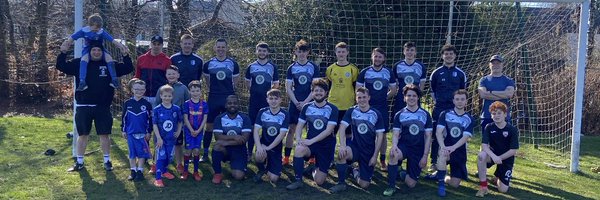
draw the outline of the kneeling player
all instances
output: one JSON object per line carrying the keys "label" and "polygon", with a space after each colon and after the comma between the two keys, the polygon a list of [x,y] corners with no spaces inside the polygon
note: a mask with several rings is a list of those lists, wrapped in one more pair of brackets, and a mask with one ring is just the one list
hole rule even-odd
{"label": "kneeling player", "polygon": [[480,181],[480,189],[475,196],[482,197],[489,192],[487,180],[487,168],[497,165],[494,175],[497,179],[495,182],[497,185],[499,192],[504,193],[508,191],[510,182],[512,175],[515,155],[519,146],[519,140],[518,129],[506,122],[507,110],[508,110],[507,105],[497,100],[496,102],[492,103],[489,109],[494,123],[491,123],[486,126],[482,135],[482,150],[478,156],[478,174]]}
{"label": "kneeling player", "polygon": [[[474,121],[471,115],[465,111],[465,108],[467,100],[467,90],[461,89],[453,93],[453,104],[456,106],[452,109],[448,110],[442,112],[439,118],[436,131],[436,140],[440,146],[439,150],[437,162],[438,196],[446,196],[445,187],[445,183],[447,183],[453,187],[459,187],[461,180],[467,180],[467,170],[466,166],[467,160],[466,142],[472,135]],[[451,169],[450,177],[446,177],[447,168],[447,164],[449,164]]]}
{"label": "kneeling player", "polygon": [[[307,104],[302,108],[295,131],[296,142],[293,163],[296,181],[285,188],[292,190],[297,189],[303,186],[302,177],[304,170],[304,161],[314,155],[318,169],[313,174],[313,178],[317,185],[322,185],[325,181],[329,167],[334,158],[335,150],[335,137],[333,131],[337,123],[338,111],[337,107],[325,100],[329,89],[328,83],[322,79],[317,79],[312,82],[312,94],[315,100]],[[301,139],[302,133],[305,124],[308,127],[306,139]]]}
{"label": "kneeling player", "polygon": [[238,111],[238,97],[234,95],[227,96],[226,107],[226,112],[218,115],[214,122],[214,130],[216,141],[212,153],[212,166],[215,173],[212,180],[213,184],[220,184],[223,179],[221,162],[230,161],[230,165],[232,169],[231,174],[235,179],[240,180],[244,178],[248,160],[246,143],[250,136],[251,130],[251,125],[249,117],[245,114]]}
{"label": "kneeling player", "polygon": [[390,159],[388,167],[388,180],[389,188],[384,191],[384,196],[392,196],[396,191],[396,181],[398,174],[398,167],[403,159],[407,159],[407,175],[402,177],[408,187],[413,188],[416,184],[422,169],[426,167],[429,150],[431,144],[432,120],[428,112],[419,107],[418,103],[421,96],[421,92],[417,85],[411,84],[403,88],[404,101],[406,102],[407,106],[396,113],[393,123],[393,130],[392,147],[390,150]]}
{"label": "kneeling player", "polygon": [[[348,110],[343,117],[338,133],[340,142],[340,146],[338,152],[338,158],[336,166],[339,180],[337,185],[332,187],[331,191],[335,193],[346,190],[346,185],[345,180],[347,172],[348,163],[358,162],[359,166],[358,170],[354,170],[353,176],[357,179],[358,185],[362,188],[367,188],[370,184],[380,147],[383,140],[385,128],[383,124],[384,122],[382,115],[376,110],[371,108],[369,104],[370,98],[368,88],[361,87],[356,90],[356,101],[358,105]],[[346,137],[345,130],[351,125],[352,129],[352,139],[350,143],[346,145]]]}
{"label": "kneeling player", "polygon": [[[282,141],[288,130],[289,122],[289,113],[280,107],[281,101],[281,91],[277,89],[272,89],[267,92],[267,98],[266,100],[270,107],[261,108],[256,117],[256,121],[254,125],[254,131],[253,138],[257,147],[255,155],[255,160],[258,171],[254,179],[255,182],[261,182],[263,174],[267,173],[270,181],[275,182],[278,180],[282,170]],[[267,165],[265,169],[265,161]]]}

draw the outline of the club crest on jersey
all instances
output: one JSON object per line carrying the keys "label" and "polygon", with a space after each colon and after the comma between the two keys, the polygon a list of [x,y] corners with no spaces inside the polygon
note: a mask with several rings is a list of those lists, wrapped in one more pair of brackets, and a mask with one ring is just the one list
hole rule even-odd
{"label": "club crest on jersey", "polygon": [[216,74],[217,79],[220,80],[224,80],[226,77],[226,73],[223,71],[218,71]]}
{"label": "club crest on jersey", "polygon": [[255,82],[258,84],[263,84],[265,81],[265,77],[262,75],[258,75],[257,77],[256,75]]}
{"label": "club crest on jersey", "polygon": [[409,133],[413,135],[417,135],[419,133],[419,129],[418,125],[414,124],[410,125],[409,129]]}
{"label": "club crest on jersey", "polygon": [[177,117],[177,113],[173,112],[172,114],[173,118],[176,118]]}
{"label": "club crest on jersey", "polygon": [[454,72],[452,73],[453,77],[457,77],[457,72]]}
{"label": "club crest on jersey", "polygon": [[460,136],[461,135],[461,131],[460,128],[456,127],[454,127],[450,129],[450,135],[454,138],[456,138]]}
{"label": "club crest on jersey", "polygon": [[358,129],[359,134],[364,134],[368,132],[368,128],[367,124],[363,123],[359,124],[357,127],[357,131]]}
{"label": "club crest on jersey", "polygon": [[308,81],[308,77],[304,75],[300,75],[302,76],[299,76],[298,81],[300,84],[306,84]]}
{"label": "club crest on jersey", "polygon": [[191,65],[195,65],[195,60],[191,60],[190,63]]}
{"label": "club crest on jersey", "polygon": [[237,135],[236,131],[234,130],[229,130],[227,133],[228,136],[232,136]]}
{"label": "club crest on jersey", "polygon": [[406,76],[404,79],[404,83],[407,85],[415,83],[414,82],[414,78],[411,76]]}
{"label": "club crest on jersey", "polygon": [[166,132],[170,132],[173,128],[173,122],[171,120],[167,120],[163,122],[162,126],[163,130],[168,131]]}
{"label": "club crest on jersey", "polygon": [[267,134],[270,136],[276,136],[277,132],[277,128],[275,127],[271,127],[267,128]]}
{"label": "club crest on jersey", "polygon": [[509,135],[508,131],[503,131],[503,133],[502,133],[504,137],[507,137]]}
{"label": "club crest on jersey", "polygon": [[345,77],[350,77],[351,75],[351,73],[350,72],[346,72],[345,75]]}
{"label": "club crest on jersey", "polygon": [[143,112],[144,111],[146,110],[146,106],[145,105],[141,105],[140,108]]}
{"label": "club crest on jersey", "polygon": [[376,90],[381,90],[383,88],[383,84],[382,81],[376,80],[378,81],[374,81],[373,84],[373,88]]}
{"label": "club crest on jersey", "polygon": [[320,119],[316,119],[313,123],[313,127],[317,129],[322,129],[324,127],[325,123]]}
{"label": "club crest on jersey", "polygon": [[107,75],[106,70],[107,72],[107,67],[105,66],[101,66],[99,67],[100,71],[100,75],[98,76],[102,77],[106,77]]}

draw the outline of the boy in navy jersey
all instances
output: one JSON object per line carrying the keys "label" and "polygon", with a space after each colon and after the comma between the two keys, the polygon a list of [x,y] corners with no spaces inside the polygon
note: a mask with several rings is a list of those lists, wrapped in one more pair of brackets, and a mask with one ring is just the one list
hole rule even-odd
{"label": "boy in navy jersey", "polygon": [[[277,89],[271,89],[266,93],[269,106],[261,109],[258,113],[255,120],[253,139],[257,145],[257,149],[255,155],[255,160],[258,170],[257,174],[254,178],[255,182],[261,182],[263,174],[267,173],[268,177],[271,182],[276,182],[279,178],[282,168],[282,141],[288,130],[289,120],[288,112],[280,108],[282,92]],[[265,161],[267,165],[265,168]]]}
{"label": "boy in navy jersey", "polygon": [[390,159],[388,167],[388,180],[389,188],[384,191],[384,196],[392,196],[396,191],[396,181],[398,174],[398,167],[404,159],[407,159],[406,175],[400,176],[409,188],[415,187],[422,169],[426,167],[431,141],[432,125],[432,121],[428,112],[419,107],[418,103],[421,96],[421,92],[417,85],[411,84],[403,87],[403,94],[407,106],[399,111],[395,116],[393,122],[393,133],[392,146],[390,150]]}
{"label": "boy in navy jersey", "polygon": [[[359,168],[353,170],[353,175],[358,184],[361,188],[367,188],[370,184],[371,179],[377,161],[379,149],[383,140],[384,132],[383,118],[380,113],[369,105],[370,98],[368,88],[361,87],[356,90],[356,98],[357,106],[353,107],[347,111],[342,120],[338,134],[340,142],[338,153],[338,158],[336,167],[338,174],[338,184],[330,189],[333,193],[344,191],[347,187],[345,182],[348,165],[354,162],[358,162]],[[346,138],[345,129],[352,128],[352,140],[348,143]]]}
{"label": "boy in navy jersey", "polygon": [[128,100],[123,104],[123,108],[121,128],[123,136],[127,141],[129,152],[129,160],[131,173],[127,180],[140,181],[144,179],[143,172],[143,166],[146,159],[150,158],[148,144],[146,141],[152,131],[151,120],[152,105],[145,99],[143,97],[145,90],[145,82],[134,77],[128,84],[130,90],[133,94],[133,97]]}
{"label": "boy in navy jersey", "polygon": [[[267,102],[267,92],[272,88],[279,88],[279,83],[278,68],[269,58],[269,47],[267,43],[261,42],[256,45],[255,53],[257,57],[257,60],[249,65],[245,73],[245,78],[247,85],[250,89],[250,95],[248,109],[248,113],[253,125],[257,120],[257,114],[261,109],[270,106]],[[254,144],[255,140],[251,139],[248,142],[248,155],[251,156],[253,152]]]}
{"label": "boy in navy jersey", "polygon": [[518,129],[506,122],[506,118],[508,109],[506,105],[500,101],[496,101],[490,105],[489,110],[494,122],[487,125],[482,135],[482,140],[481,151],[478,156],[478,174],[480,182],[480,188],[476,195],[478,197],[483,197],[489,192],[487,178],[487,169],[494,165],[497,165],[493,180],[497,186],[499,192],[506,193],[508,190],[513,171],[513,167],[516,153],[519,147],[519,136]]}
{"label": "boy in navy jersey", "polygon": [[153,109],[153,128],[155,135],[155,154],[156,168],[154,185],[157,187],[165,187],[162,178],[163,176],[168,179],[174,179],[174,175],[173,175],[167,171],[167,166],[172,159],[174,147],[176,140],[181,132],[182,126],[182,114],[179,106],[172,104],[173,94],[174,88],[168,85],[165,85],[160,87],[159,91],[162,102]]}
{"label": "boy in navy jersey", "polygon": [[294,133],[296,125],[298,122],[299,113],[306,104],[312,101],[313,97],[311,95],[311,82],[319,76],[319,66],[307,59],[311,49],[309,44],[304,40],[300,40],[295,44],[294,53],[297,59],[293,64],[288,67],[286,75],[286,93],[290,101],[289,102],[288,111],[290,115],[290,122],[289,131],[286,139],[283,163],[285,165],[289,165],[289,159],[294,141]]}
{"label": "boy in navy jersey", "polygon": [[[473,118],[465,109],[467,101],[467,90],[461,89],[454,92],[453,103],[455,105],[453,109],[443,111],[440,116],[437,126],[436,133],[437,141],[440,147],[439,150],[437,164],[438,195],[443,197],[446,196],[445,187],[445,183],[447,183],[453,187],[458,187],[462,180],[467,180],[467,170],[466,166],[467,160],[467,156],[466,143],[470,137],[472,137],[473,128],[475,120]],[[447,164],[449,164],[451,169],[450,177],[446,177],[447,168]]]}
{"label": "boy in navy jersey", "polygon": [[[302,178],[304,170],[304,161],[314,155],[317,169],[312,173],[314,181],[318,185],[322,185],[325,181],[329,167],[334,158],[336,141],[333,131],[337,123],[338,109],[332,104],[326,101],[327,94],[329,90],[329,86],[326,80],[322,79],[317,79],[312,82],[312,93],[314,100],[303,107],[298,120],[298,125],[295,131],[296,142],[293,163],[295,178],[295,182],[285,187],[290,190],[294,190],[303,186]],[[307,134],[306,139],[301,139],[305,124],[307,127]]]}
{"label": "boy in navy jersey", "polygon": [[193,161],[194,167],[193,176],[196,181],[200,181],[202,177],[202,173],[198,171],[199,163],[199,154],[204,132],[204,128],[207,122],[208,106],[206,102],[202,99],[201,84],[199,80],[194,80],[189,83],[188,87],[191,95],[191,99],[184,102],[182,106],[182,111],[184,119],[185,146],[184,159],[184,169],[181,177],[180,178],[185,180],[189,174],[188,167],[189,169],[189,164],[190,156],[193,156]]}

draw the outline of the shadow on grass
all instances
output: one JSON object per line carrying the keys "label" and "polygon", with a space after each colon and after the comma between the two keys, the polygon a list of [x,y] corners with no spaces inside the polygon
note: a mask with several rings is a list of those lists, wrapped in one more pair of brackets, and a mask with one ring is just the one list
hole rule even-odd
{"label": "shadow on grass", "polygon": [[549,196],[543,196],[539,194],[532,193],[532,189],[535,190],[546,193],[566,199],[588,199],[592,200],[592,198],[585,197],[578,194],[573,193],[557,188],[552,187],[535,182],[517,178],[513,178],[512,181],[515,183],[526,186],[530,190],[524,190],[517,188],[510,188],[509,193],[518,193],[516,194],[526,193],[527,196],[539,198],[539,199],[544,198],[549,198]]}
{"label": "shadow on grass", "polygon": [[82,190],[86,195],[87,199],[104,199],[112,194],[120,194],[117,198],[130,199],[134,198],[134,196],[127,192],[124,185],[120,180],[116,178],[115,174],[112,172],[106,172],[106,181],[103,183],[96,182],[90,175],[86,168],[85,170],[80,171],[79,175],[82,181]]}

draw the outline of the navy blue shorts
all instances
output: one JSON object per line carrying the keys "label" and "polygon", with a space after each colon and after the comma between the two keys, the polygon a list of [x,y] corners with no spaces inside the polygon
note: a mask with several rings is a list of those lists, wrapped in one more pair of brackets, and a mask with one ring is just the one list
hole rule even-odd
{"label": "navy blue shorts", "polygon": [[419,165],[419,163],[423,155],[423,147],[417,148],[422,150],[415,150],[404,145],[399,143],[398,147],[402,153],[404,159],[408,160],[407,161],[407,173],[412,179],[417,180],[419,179],[422,170]]}
{"label": "navy blue shorts", "polygon": [[353,154],[352,163],[356,162],[358,162],[359,166],[359,176],[361,180],[370,181],[374,173],[374,166],[369,166],[369,162],[373,153],[373,151],[374,147],[370,148],[370,150],[368,151],[360,150],[360,148],[356,145],[352,143],[348,145],[351,149]]}
{"label": "navy blue shorts", "polygon": [[226,150],[225,154],[223,158],[223,162],[229,161],[230,163],[231,169],[237,170],[246,171],[248,161],[247,150],[245,146],[246,145],[239,145],[237,146],[225,146]]}
{"label": "navy blue shorts", "polygon": [[328,141],[324,141],[318,142],[307,147],[310,149],[311,154],[310,156],[305,158],[305,160],[307,160],[311,157],[315,157],[315,163],[319,170],[324,173],[328,173],[328,169],[330,168],[332,161],[333,163],[335,152],[335,144],[336,146],[335,140],[331,140],[334,142]]}
{"label": "navy blue shorts", "polygon": [[129,151],[129,159],[142,158],[146,159],[150,158],[150,154],[148,144],[144,138],[145,134],[141,133],[142,134],[128,134],[127,138],[127,142]]}
{"label": "navy blue shorts", "polygon": [[467,180],[468,178],[468,173],[466,165],[467,163],[467,158],[466,149],[461,150],[457,148],[457,150],[453,152],[450,154],[450,158],[447,164],[450,165],[450,176],[453,177],[459,178],[463,180]]}
{"label": "navy blue shorts", "polygon": [[260,110],[261,109],[269,106],[266,100],[260,101],[256,100],[252,100],[249,102],[248,109],[248,114],[252,124],[254,124],[256,121],[257,115]]}
{"label": "navy blue shorts", "polygon": [[173,145],[163,144],[160,148],[156,147],[155,150],[155,160],[158,161],[164,161],[169,162],[172,160],[174,151],[173,152],[174,147]]}
{"label": "navy blue shorts", "polygon": [[390,119],[389,114],[389,106],[387,105],[372,105],[372,106],[375,110],[379,111],[382,116],[383,119],[385,132],[387,132],[390,130],[389,127],[389,123]]}
{"label": "navy blue shorts", "polygon": [[292,101],[290,101],[288,108],[288,113],[290,117],[289,120],[289,124],[297,124],[298,122],[299,115],[300,111],[296,108],[295,103],[294,105]]}
{"label": "navy blue shorts", "polygon": [[[496,169],[494,173],[494,176],[498,178],[503,184],[508,186],[512,177],[512,175],[513,167],[514,163],[504,163],[505,159],[502,164],[496,166]],[[487,168],[489,168],[495,165],[492,160],[492,163],[487,163]]]}
{"label": "navy blue shorts", "polygon": [[188,150],[196,149],[200,149],[201,147],[203,136],[203,132],[201,132],[195,137],[192,136],[188,131],[184,131],[185,133],[185,149]]}
{"label": "navy blue shorts", "polygon": [[282,171],[283,166],[282,163],[282,147],[280,144],[279,146],[274,148],[269,151],[267,151],[266,167],[267,171],[278,176],[280,176]]}
{"label": "navy blue shorts", "polygon": [[214,123],[216,117],[220,114],[226,111],[225,106],[227,101],[226,100],[228,96],[231,96],[229,94],[225,95],[219,94],[209,94],[207,104],[208,104],[209,112],[207,118],[207,123]]}
{"label": "navy blue shorts", "polygon": [[178,146],[179,146],[183,145],[184,141],[184,134],[185,134],[183,130],[176,139],[175,145]]}

